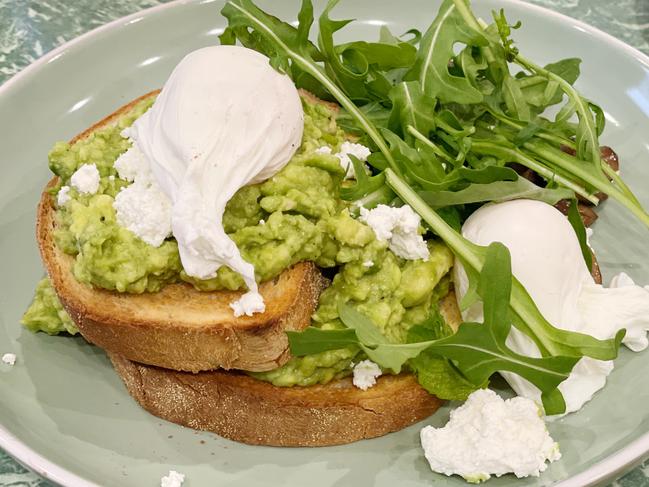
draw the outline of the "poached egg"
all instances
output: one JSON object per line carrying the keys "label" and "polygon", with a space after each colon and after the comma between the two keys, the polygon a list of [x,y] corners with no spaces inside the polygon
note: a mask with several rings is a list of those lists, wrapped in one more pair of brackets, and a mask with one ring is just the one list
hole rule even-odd
{"label": "poached egg", "polygon": [[253,265],[244,260],[235,244],[223,230],[222,219],[226,204],[241,187],[270,178],[285,166],[300,146],[303,132],[304,116],[299,93],[290,78],[272,68],[267,57],[257,51],[237,46],[214,46],[200,49],[189,54],[176,66],[152,107],[125,132],[147,159],[156,184],[169,199],[171,207],[171,231],[177,241],[182,265],[188,275],[201,279],[213,278],[221,266],[227,266],[241,275],[249,291],[239,303],[232,303],[236,315],[264,312],[265,306],[256,284]]}
{"label": "poached egg", "polygon": [[[522,199],[483,206],[468,218],[462,228],[462,235],[473,243],[484,246],[496,241],[504,244],[511,254],[512,272],[529,293],[543,316],[555,327],[588,334],[600,339],[613,338],[617,331],[623,328],[627,331],[623,343],[633,351],[644,350],[648,344],[646,333],[649,328],[649,291],[633,283],[627,275],[615,277],[610,288],[596,284],[583,258],[577,237],[567,218],[551,205],[539,201]],[[606,382],[607,377],[613,369],[613,362],[583,357],[575,366],[568,379],[558,386],[566,401],[566,413],[579,410]],[[512,350],[527,356],[540,357],[540,351],[528,336],[513,327],[506,342]],[[541,394],[538,388],[514,373],[502,372],[503,376],[518,394],[541,402]],[[468,291],[468,280],[460,261],[455,262],[455,281],[460,300]],[[463,311],[464,321],[483,322],[482,303],[478,302]]]}

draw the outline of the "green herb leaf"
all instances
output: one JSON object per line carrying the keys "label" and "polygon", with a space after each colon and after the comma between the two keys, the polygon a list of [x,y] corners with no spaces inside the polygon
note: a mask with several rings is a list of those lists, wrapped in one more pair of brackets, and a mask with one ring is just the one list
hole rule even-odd
{"label": "green herb leaf", "polygon": [[[467,380],[455,366],[447,359],[425,350],[407,363],[410,369],[416,374],[419,384],[430,393],[443,400],[465,400],[475,389],[489,386],[487,382],[478,387]],[[447,324],[437,308],[431,311],[430,317],[422,323],[414,326],[408,332],[408,343],[431,341],[452,335],[453,331]]]}
{"label": "green herb leaf", "polygon": [[367,346],[375,346],[381,344],[385,344],[389,343],[375,324],[368,317],[361,313],[351,306],[345,303],[340,302],[338,306],[338,311],[341,321],[349,328],[354,330],[360,342]]}
{"label": "green herb leaf", "polygon": [[454,57],[454,46],[457,42],[477,46],[486,45],[487,41],[479,26],[468,24],[458,6],[469,8],[465,0],[444,0],[437,16],[422,38],[415,62],[406,79],[419,80],[422,91],[431,98],[438,98],[443,102],[451,102],[471,104],[481,102],[483,98],[482,93],[475,88],[467,78],[449,74],[448,64]]}
{"label": "green herb leaf", "polygon": [[404,133],[400,133],[401,130],[410,126],[414,127],[417,131],[427,137],[431,131],[435,128],[435,116],[436,99],[425,95],[422,91],[419,82],[415,81],[402,82],[394,86],[389,93],[389,97],[392,102],[392,110],[388,124],[388,128],[392,131],[406,138],[411,137],[408,132]]}
{"label": "green herb leaf", "polygon": [[326,351],[339,349],[350,345],[357,346],[359,342],[354,329],[328,330],[324,330],[311,326],[300,332],[286,331],[288,337],[291,353],[295,356],[302,356],[314,354]]}
{"label": "green herb leaf", "polygon": [[568,219],[574,230],[577,236],[583,257],[589,271],[592,267],[592,251],[588,245],[585,227],[578,208],[578,203],[576,199],[572,199],[570,203],[568,214]]}
{"label": "green herb leaf", "polygon": [[485,184],[472,184],[459,191],[441,191],[437,192],[427,191],[419,191],[418,193],[426,203],[433,208],[482,202],[500,202],[518,199],[532,199],[542,201],[552,205],[563,199],[572,198],[575,193],[564,188],[547,189],[537,186],[525,178],[519,178],[514,181],[496,181]]}

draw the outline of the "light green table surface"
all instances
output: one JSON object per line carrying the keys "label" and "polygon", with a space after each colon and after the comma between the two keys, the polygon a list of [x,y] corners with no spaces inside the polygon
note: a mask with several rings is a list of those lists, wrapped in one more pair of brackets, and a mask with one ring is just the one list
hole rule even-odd
{"label": "light green table surface", "polygon": [[[0,0],[0,84],[41,56],[57,46],[87,31],[120,17],[168,1],[159,0]],[[535,3],[584,21],[619,38],[649,55],[649,0],[528,0]],[[0,487],[52,487],[51,483],[28,471],[17,463],[6,453],[0,449]],[[610,487],[649,487],[649,460],[643,465],[628,473]]]}

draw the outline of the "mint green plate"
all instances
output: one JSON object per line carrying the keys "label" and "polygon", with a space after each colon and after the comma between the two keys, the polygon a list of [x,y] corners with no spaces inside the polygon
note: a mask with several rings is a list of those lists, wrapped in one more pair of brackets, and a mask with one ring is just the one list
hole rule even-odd
{"label": "mint green plate", "polygon": [[[371,486],[464,485],[462,480],[430,473],[419,446],[417,433],[424,423],[384,437],[333,448],[289,449],[246,446],[159,420],[145,412],[131,399],[102,351],[78,339],[34,335],[20,328],[19,320],[43,271],[34,239],[35,209],[42,186],[48,181],[47,152],[56,140],[67,139],[135,97],[161,85],[174,65],[190,50],[215,43],[224,24],[219,12],[223,2],[206,0],[173,3],[119,20],[92,32],[48,54],[0,88],[1,177],[0,184],[0,353],[15,352],[19,359],[13,368],[0,363],[0,446],[43,475],[67,486],[154,486],[172,468],[188,475],[184,487],[208,486],[335,485]],[[621,156],[623,174],[645,205],[649,204],[649,59],[626,45],[590,27],[547,10],[511,0],[476,1],[476,10],[486,19],[491,8],[505,6],[510,20],[523,20],[523,28],[515,33],[524,54],[542,63],[573,55],[584,59],[580,90],[605,107],[608,125],[602,142],[614,147]],[[649,451],[649,353],[634,354],[624,349],[605,390],[578,413],[549,425],[552,435],[560,442],[563,456],[538,479],[518,480],[512,476],[491,480],[489,485],[541,485],[584,486],[603,481],[638,463]],[[631,220],[621,208],[608,201],[595,228],[594,244],[607,279],[623,269],[642,284],[649,282],[649,233]],[[397,34],[412,26],[424,28],[436,12],[435,2],[412,0],[408,2],[368,1],[343,2],[336,11],[337,16],[361,20],[344,32],[350,38],[374,38],[385,23]],[[284,18],[294,17],[298,2],[263,2]],[[448,407],[424,422],[442,425],[448,417]]]}

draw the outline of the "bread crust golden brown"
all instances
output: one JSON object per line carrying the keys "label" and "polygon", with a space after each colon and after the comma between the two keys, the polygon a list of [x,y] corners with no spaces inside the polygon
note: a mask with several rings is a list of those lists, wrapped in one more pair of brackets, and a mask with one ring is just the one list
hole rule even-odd
{"label": "bread crust golden brown", "polygon": [[173,371],[135,363],[115,354],[109,354],[114,367],[124,382],[129,392],[142,407],[154,415],[172,422],[196,429],[210,431],[232,440],[255,445],[284,446],[331,446],[381,436],[404,428],[428,417],[441,406],[442,401],[424,390],[412,374],[386,375],[379,378],[375,386],[365,391],[356,388],[349,377],[328,384],[305,387],[277,387],[238,372],[212,371],[195,374]]}
{"label": "bread crust golden brown", "polygon": [[[444,402],[425,391],[412,374],[384,375],[378,379],[376,385],[364,391],[354,387],[350,378],[334,381],[328,384],[305,387],[278,387],[238,372],[209,371],[192,374],[139,364],[116,354],[109,353],[113,366],[124,382],[128,391],[143,408],[156,416],[181,425],[212,432],[232,440],[257,445],[282,446],[325,446],[343,444],[379,436],[402,429],[432,415]],[[461,319],[455,295],[452,291],[440,301],[440,311],[449,325],[457,330]]]}
{"label": "bread crust golden brown", "polygon": [[[289,359],[288,342],[285,331],[298,331],[308,326],[320,294],[326,283],[313,263],[300,263],[285,271],[275,279],[260,285],[260,291],[266,301],[266,312],[235,318],[229,304],[240,297],[242,293],[228,291],[202,292],[185,283],[168,285],[160,292],[135,295],[107,291],[78,282],[72,274],[73,257],[62,252],[54,243],[55,215],[54,200],[47,190],[58,182],[54,178],[42,194],[38,209],[37,238],[42,258],[51,281],[63,305],[87,340],[109,351],[121,354],[131,360],[171,369],[195,372],[218,368],[262,371],[276,368]],[[115,123],[141,100],[156,95],[156,90],[131,102],[77,136],[71,142],[81,140],[101,128]]]}

